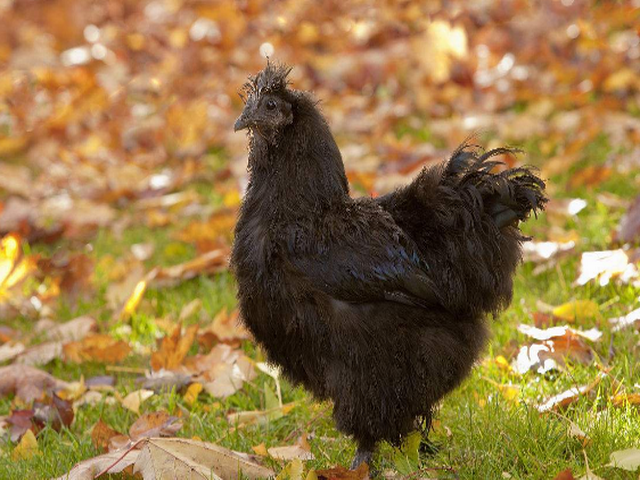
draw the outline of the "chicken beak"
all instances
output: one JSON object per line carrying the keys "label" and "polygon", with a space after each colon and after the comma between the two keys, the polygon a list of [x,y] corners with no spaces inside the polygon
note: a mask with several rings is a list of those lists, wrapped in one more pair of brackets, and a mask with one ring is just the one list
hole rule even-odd
{"label": "chicken beak", "polygon": [[250,121],[247,114],[246,115],[246,111],[244,111],[236,121],[234,125],[234,132],[235,132],[248,128],[250,125]]}

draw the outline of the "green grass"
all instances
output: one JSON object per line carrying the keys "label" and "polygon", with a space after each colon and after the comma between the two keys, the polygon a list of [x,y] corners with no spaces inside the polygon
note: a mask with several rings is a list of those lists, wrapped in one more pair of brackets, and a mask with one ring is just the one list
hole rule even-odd
{"label": "green grass", "polygon": [[[554,267],[534,277],[534,265],[523,265],[516,274],[513,306],[492,323],[493,338],[482,361],[464,385],[446,398],[439,411],[431,438],[440,448],[434,456],[422,456],[417,467],[424,469],[421,475],[431,478],[496,479],[546,479],[569,467],[577,478],[585,473],[585,453],[595,474],[608,479],[637,479],[637,473],[605,467],[612,451],[640,446],[640,415],[635,406],[615,407],[610,403],[617,381],[631,392],[640,380],[640,370],[635,359],[638,352],[637,335],[630,330],[614,334],[596,320],[582,322],[579,327],[601,326],[605,337],[595,345],[596,359],[592,365],[572,365],[566,370],[545,375],[530,373],[523,376],[506,372],[495,363],[495,356],[507,354],[511,341],[520,346],[528,341],[517,330],[518,323],[531,323],[539,301],[555,306],[573,299],[591,299],[603,306],[603,319],[628,312],[637,302],[638,290],[615,282],[603,288],[593,284],[575,288],[580,251],[611,248],[610,235],[624,211],[605,207],[596,200],[598,193],[606,191],[631,199],[635,191],[627,179],[614,175],[596,188],[580,188],[557,196],[584,197],[589,205],[575,219],[568,219],[563,228],[576,230],[581,238],[577,252],[560,260]],[[233,430],[225,418],[229,412],[265,408],[264,384],[274,385],[271,379],[264,374],[224,401],[201,394],[197,403],[190,408],[177,392],[156,395],[143,404],[142,412],[164,410],[181,415],[184,425],[178,436],[195,437],[248,453],[252,447],[264,442],[268,447],[293,443],[300,434],[307,433],[316,460],[307,462],[307,468],[328,468],[337,464],[348,465],[354,452],[354,443],[334,429],[330,403],[316,403],[305,391],[283,382],[283,401],[298,403],[289,414],[267,424]],[[49,478],[64,474],[77,462],[98,454],[90,440],[91,427],[100,419],[124,433],[138,417],[118,404],[103,404],[79,407],[72,428],[56,432],[47,428],[37,436],[41,455],[15,462],[9,458],[14,445],[9,443],[0,447],[0,479]],[[222,309],[235,306],[235,282],[228,273],[209,278],[199,277],[173,288],[150,289],[141,308],[132,319],[132,340],[151,346],[159,332],[154,326],[154,319],[168,315],[177,318],[183,306],[195,298],[200,298],[209,319]],[[174,264],[194,256],[194,247],[176,241],[171,233],[186,224],[187,220],[171,228],[151,229],[139,226],[126,230],[121,239],[104,229],[93,242],[93,254],[97,262],[105,255],[121,258],[135,242],[153,242],[157,248],[146,266]],[[107,272],[97,269],[96,295],[75,307],[60,302],[56,318],[62,321],[87,312],[96,315],[107,332],[118,330],[106,308]],[[581,399],[559,414],[539,414],[534,407],[545,398],[577,385],[589,384],[599,372],[599,366],[612,369],[591,397]],[[589,165],[602,163],[612,151],[606,140],[599,137],[585,151],[584,157],[564,175],[551,179],[560,191],[574,172]],[[106,366],[94,363],[72,365],[56,360],[44,368],[66,381],[109,373]],[[393,469],[397,451],[382,444],[374,465],[380,470]],[[544,214],[526,226],[526,233],[543,239],[549,226]],[[116,374],[118,391],[125,393],[135,388],[132,374]],[[570,420],[580,427],[591,439],[586,445],[569,435]],[[511,384],[521,389],[518,399],[507,399],[495,385]],[[124,364],[147,369],[149,357],[132,355]],[[195,187],[207,202],[219,203],[219,199],[200,185]],[[12,398],[1,398],[0,415],[10,414]],[[261,359],[261,354],[251,343],[243,346],[251,357]],[[12,325],[27,332],[30,320],[18,319]],[[34,250],[49,253],[64,244],[50,247],[33,246]],[[268,459],[267,463],[279,471],[284,464]],[[407,126],[401,134],[414,134]],[[615,353],[609,360],[610,347]],[[540,152],[534,144],[530,150]]]}

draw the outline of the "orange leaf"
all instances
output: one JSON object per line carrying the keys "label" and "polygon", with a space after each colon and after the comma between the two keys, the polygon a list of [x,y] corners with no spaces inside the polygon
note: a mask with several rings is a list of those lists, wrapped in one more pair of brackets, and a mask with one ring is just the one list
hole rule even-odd
{"label": "orange leaf", "polygon": [[64,345],[63,350],[66,358],[76,363],[82,363],[85,361],[93,361],[113,364],[122,361],[129,353],[131,349],[128,344],[121,340],[118,340],[108,335],[102,334],[95,334],[85,337],[82,341],[72,342]]}
{"label": "orange leaf", "polygon": [[182,325],[178,324],[171,336],[165,336],[162,341],[160,348],[157,352],[152,353],[151,360],[151,364],[154,371],[165,369],[169,370],[174,369],[181,365],[195,339],[198,329],[198,325],[193,325],[187,328],[184,336],[181,335]]}
{"label": "orange leaf", "polygon": [[94,426],[91,432],[91,439],[93,444],[95,448],[106,453],[109,449],[109,443],[112,438],[121,434],[117,431],[108,426],[101,418]]}

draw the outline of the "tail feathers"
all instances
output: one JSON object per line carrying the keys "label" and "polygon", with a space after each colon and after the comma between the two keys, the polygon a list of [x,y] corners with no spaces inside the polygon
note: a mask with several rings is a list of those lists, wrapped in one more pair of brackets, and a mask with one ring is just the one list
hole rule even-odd
{"label": "tail feathers", "polygon": [[504,147],[498,148],[482,153],[478,147],[465,143],[455,151],[446,166],[443,177],[443,183],[451,188],[462,189],[466,190],[474,201],[483,207],[484,211],[490,215],[499,228],[515,225],[520,221],[525,221],[532,212],[535,216],[539,210],[543,210],[548,198],[544,195],[545,182],[536,175],[531,167],[521,167],[509,169],[496,173],[491,172],[493,168],[504,163],[490,159],[499,155],[515,155],[520,150]]}

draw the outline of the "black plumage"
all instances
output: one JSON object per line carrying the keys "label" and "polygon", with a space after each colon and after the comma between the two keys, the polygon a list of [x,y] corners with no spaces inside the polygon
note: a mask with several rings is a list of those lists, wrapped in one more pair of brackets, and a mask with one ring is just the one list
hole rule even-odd
{"label": "black plumage", "polygon": [[545,207],[544,184],[529,168],[515,168],[492,174],[495,155],[513,152],[505,148],[482,153],[475,147],[464,143],[444,164],[423,170],[411,184],[380,198],[351,198],[341,156],[328,126],[311,94],[290,89],[287,82],[288,68],[271,63],[245,85],[245,108],[234,129],[250,129],[250,180],[236,227],[232,264],[238,283],[238,296],[242,318],[271,361],[281,366],[288,379],[304,386],[320,399],[332,398],[337,427],[354,438],[359,446],[354,465],[369,460],[378,440],[397,443],[414,428],[418,417],[430,423],[433,406],[465,379],[487,340],[486,317],[508,306],[512,296],[512,275],[521,258],[522,235],[516,226],[532,212]]}

